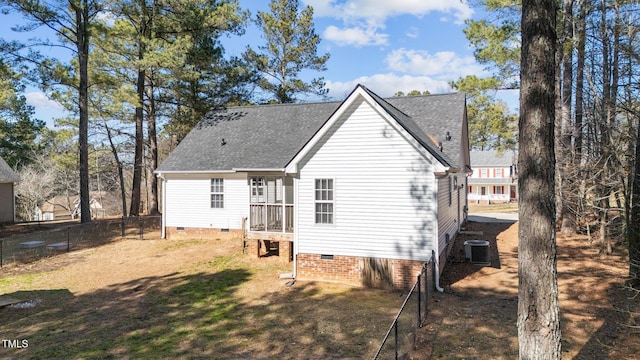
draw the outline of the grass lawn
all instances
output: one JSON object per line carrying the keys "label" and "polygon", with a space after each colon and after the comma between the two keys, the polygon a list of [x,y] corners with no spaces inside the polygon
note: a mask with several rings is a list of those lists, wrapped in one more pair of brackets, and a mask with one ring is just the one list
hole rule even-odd
{"label": "grass lawn", "polygon": [[278,274],[291,271],[292,265],[279,263],[276,258],[256,259],[241,253],[237,241],[211,240],[126,240],[41,260],[36,263],[0,269],[0,294],[29,302],[34,307],[12,306],[0,309],[0,339],[27,340],[29,346],[20,348],[0,347],[0,358],[33,359],[73,358],[94,359],[118,359],[273,358],[372,358],[404,298],[398,292],[371,290],[330,283],[298,282],[292,287],[286,287]]}

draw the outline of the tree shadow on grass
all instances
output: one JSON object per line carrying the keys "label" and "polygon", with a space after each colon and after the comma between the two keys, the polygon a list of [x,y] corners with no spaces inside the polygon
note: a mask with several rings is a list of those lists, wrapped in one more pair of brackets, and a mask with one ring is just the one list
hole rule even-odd
{"label": "tree shadow on grass", "polygon": [[174,357],[185,356],[194,349],[200,352],[195,357],[211,355],[215,349],[202,345],[203,339],[220,336],[234,323],[228,317],[234,307],[233,294],[237,287],[248,280],[251,275],[245,269],[222,270],[213,274],[202,273],[191,275],[170,274],[166,276],[142,278],[74,297],[67,291],[44,292],[40,291],[13,293],[11,297],[27,300],[38,300],[38,306],[24,311],[3,309],[0,337],[31,339],[29,348],[15,350],[7,355],[22,358],[139,358]]}
{"label": "tree shadow on grass", "polygon": [[55,358],[114,359],[139,358],[164,358],[187,359],[212,358],[220,359],[303,358],[353,358],[370,357],[376,350],[402,300],[396,293],[355,288],[344,291],[326,291],[332,287],[309,282],[299,282],[292,288],[274,285],[273,291],[254,299],[239,296],[238,291],[248,291],[242,285],[251,280],[251,271],[244,269],[226,269],[218,272],[187,275],[175,273],[164,276],[148,277],[113,285],[88,293],[75,296],[66,290],[15,292],[9,296],[23,300],[39,299],[37,306],[29,309],[0,309],[0,338],[29,339],[29,347],[25,349],[0,349],[0,358],[32,359]]}

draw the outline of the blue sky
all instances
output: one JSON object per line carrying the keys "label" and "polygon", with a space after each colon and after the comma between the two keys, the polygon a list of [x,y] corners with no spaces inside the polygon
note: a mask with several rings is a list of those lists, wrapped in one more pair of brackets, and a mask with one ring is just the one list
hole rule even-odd
{"label": "blue sky", "polygon": [[[301,6],[311,5],[314,9],[315,29],[322,39],[318,50],[319,54],[330,53],[326,71],[304,73],[303,78],[324,77],[331,99],[342,100],[359,82],[383,97],[391,96],[398,91],[427,90],[433,93],[444,93],[453,91],[447,83],[468,75],[487,76],[491,74],[473,58],[473,53],[463,33],[465,19],[471,18],[478,19],[483,16],[479,9],[475,9],[465,0],[300,0]],[[224,42],[227,55],[239,56],[248,45],[257,46],[265,43],[255,25],[250,25],[245,35],[226,38]],[[36,116],[50,124],[52,117],[61,115],[61,108],[36,89],[29,89],[26,95],[29,103],[36,107]],[[15,38],[8,28],[21,20],[19,15],[0,16],[0,35],[6,39]],[[239,0],[240,6],[250,11],[253,17],[259,11],[268,11],[268,0]],[[513,111],[517,110],[517,91],[499,93]]]}
{"label": "blue sky", "polygon": [[[341,101],[358,83],[362,83],[381,96],[391,96],[398,91],[428,90],[432,93],[451,92],[448,82],[470,74],[481,76],[490,75],[475,60],[471,49],[463,34],[464,20],[478,14],[466,1],[454,0],[300,0],[302,6],[311,5],[314,9],[315,29],[322,39],[318,50],[319,54],[331,53],[326,72],[307,74],[309,78],[320,76],[325,78],[330,96]],[[227,54],[239,55],[249,43],[253,45],[264,43],[257,30],[252,27],[240,41],[227,41]],[[248,9],[255,15],[257,11],[268,11],[268,1],[239,0],[241,7]]]}

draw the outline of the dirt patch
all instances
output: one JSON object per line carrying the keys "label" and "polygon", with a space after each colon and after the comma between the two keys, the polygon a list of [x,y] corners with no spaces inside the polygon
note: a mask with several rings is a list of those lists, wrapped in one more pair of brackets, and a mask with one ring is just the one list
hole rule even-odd
{"label": "dirt patch", "polygon": [[[435,294],[435,303],[424,327],[419,330],[417,351],[412,356],[417,359],[518,359],[517,322],[518,265],[517,253],[518,241],[518,224],[488,223],[472,223],[468,225],[467,230],[481,232],[481,235],[461,235],[457,238],[441,282],[446,292]],[[630,299],[624,288],[624,281],[627,269],[626,260],[622,254],[603,256],[599,255],[597,248],[584,237],[567,237],[559,236],[557,240],[559,295],[564,358],[571,359],[636,359],[640,353],[639,332],[629,327],[640,324],[638,299]],[[491,266],[480,266],[465,262],[463,242],[470,239],[479,239],[490,241]]]}

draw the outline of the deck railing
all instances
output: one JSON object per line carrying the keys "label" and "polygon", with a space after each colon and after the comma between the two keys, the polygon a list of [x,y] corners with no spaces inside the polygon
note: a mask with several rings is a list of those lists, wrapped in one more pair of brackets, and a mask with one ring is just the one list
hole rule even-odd
{"label": "deck railing", "polygon": [[293,205],[273,204],[250,204],[250,230],[253,231],[278,232],[283,232],[283,207],[287,213],[285,215],[284,232],[293,232],[293,218],[294,214],[293,209]]}

